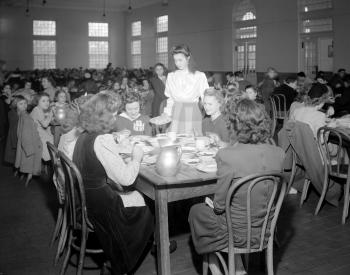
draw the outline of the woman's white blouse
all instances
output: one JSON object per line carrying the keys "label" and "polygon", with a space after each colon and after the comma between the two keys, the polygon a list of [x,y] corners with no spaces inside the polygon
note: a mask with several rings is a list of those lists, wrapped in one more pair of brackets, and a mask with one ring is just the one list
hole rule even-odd
{"label": "woman's white blouse", "polygon": [[166,108],[165,106],[164,111],[168,116],[172,116],[172,109],[175,102],[191,102],[195,103],[199,101],[199,98],[203,98],[204,92],[209,87],[206,76],[203,72],[196,71],[195,73],[186,72],[179,70],[169,73],[166,81],[165,94],[168,98]]}
{"label": "woman's white blouse", "polygon": [[[122,146],[121,146],[115,142],[114,138],[111,134],[99,135],[95,140],[94,146],[94,150],[98,159],[104,168],[108,177],[115,182],[123,186],[128,186],[133,184],[139,172],[140,163],[132,160],[126,164],[120,155],[119,155],[123,150]],[[145,201],[141,194],[137,191],[133,191],[125,194],[119,194],[122,200],[125,207],[134,207],[145,206]]]}

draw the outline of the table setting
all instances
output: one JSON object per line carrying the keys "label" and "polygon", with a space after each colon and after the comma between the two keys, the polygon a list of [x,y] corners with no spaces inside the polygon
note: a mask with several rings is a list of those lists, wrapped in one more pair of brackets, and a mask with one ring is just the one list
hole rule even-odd
{"label": "table setting", "polygon": [[139,146],[143,148],[144,152],[144,156],[141,165],[150,167],[154,166],[157,173],[162,176],[167,177],[172,177],[176,175],[183,165],[192,167],[201,172],[206,173],[215,173],[217,170],[217,166],[215,156],[220,148],[215,142],[214,140],[207,136],[196,136],[193,134],[177,134],[174,132],[169,132],[167,133],[159,134],[153,137],[143,135],[123,137],[119,142],[123,148],[122,157],[130,157],[133,146]]}

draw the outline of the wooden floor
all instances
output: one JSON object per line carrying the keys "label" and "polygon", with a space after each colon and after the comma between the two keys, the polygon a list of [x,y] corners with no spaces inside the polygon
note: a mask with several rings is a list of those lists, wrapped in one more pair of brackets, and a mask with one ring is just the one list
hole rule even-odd
{"label": "wooden floor", "polygon": [[[0,275],[27,275],[58,274],[59,266],[53,267],[54,249],[48,246],[54,224],[56,209],[56,203],[55,190],[49,180],[44,178],[35,179],[27,189],[21,181],[12,176],[11,168],[0,166]],[[317,196],[311,193],[303,208],[298,208],[299,195],[289,195],[285,201],[278,225],[278,239],[281,247],[275,249],[275,269],[277,275],[302,274],[350,274],[350,221],[345,225],[340,225],[341,210],[327,205],[321,210],[320,216],[314,216],[313,212],[317,202]],[[178,243],[178,248],[171,256],[173,274],[201,274],[201,257],[195,254],[191,245],[187,222],[187,212],[183,210],[183,215],[176,214],[176,220],[172,216],[171,226],[175,232],[173,237]],[[149,252],[135,274],[156,274],[154,257]],[[249,274],[264,274],[259,255],[255,255],[250,261]],[[75,274],[74,266],[69,266],[66,274]],[[99,270],[87,270],[83,274],[99,274]],[[93,262],[87,257],[86,264],[92,266]]]}

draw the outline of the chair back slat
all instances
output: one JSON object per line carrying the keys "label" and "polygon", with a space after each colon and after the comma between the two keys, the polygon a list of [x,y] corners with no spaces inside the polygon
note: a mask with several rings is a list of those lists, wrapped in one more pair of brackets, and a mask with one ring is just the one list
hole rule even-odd
{"label": "chair back slat", "polygon": [[[349,158],[349,152],[350,139],[349,134],[339,129],[332,128],[328,127],[323,127],[318,130],[317,135],[317,139],[318,145],[320,149],[321,155],[326,167],[326,171],[330,176],[340,177],[344,176],[345,171],[341,171],[344,164],[344,158],[346,154]],[[349,144],[346,147],[344,143]]]}
{"label": "chair back slat", "polygon": [[[247,190],[247,207],[246,211],[247,215],[247,238],[246,247],[242,248],[238,248],[240,251],[245,250],[241,253],[250,253],[251,249],[251,236],[252,232],[251,215],[251,195],[254,187],[260,184],[265,184],[269,181],[272,185],[272,191],[267,206],[261,230],[259,248],[254,250],[260,251],[266,247],[268,242],[264,242],[268,232],[270,235],[269,241],[272,241],[277,220],[286,191],[286,184],[283,180],[283,176],[281,172],[277,171],[271,171],[273,172],[261,173],[252,175],[242,178],[236,182],[232,182],[227,194],[225,203],[226,213],[226,217],[229,239],[229,254],[234,255],[235,246],[234,245],[234,237],[231,213],[231,204],[236,191],[245,184],[249,184]],[[271,220],[269,231],[268,230],[268,225]]]}
{"label": "chair back slat", "polygon": [[64,182],[64,178],[62,169],[58,154],[58,149],[56,146],[49,142],[47,142],[47,146],[49,153],[50,157],[50,161],[53,168],[53,172],[55,180],[54,182],[57,193],[58,200],[60,204],[63,204],[65,199],[65,194],[64,187],[65,189]]}

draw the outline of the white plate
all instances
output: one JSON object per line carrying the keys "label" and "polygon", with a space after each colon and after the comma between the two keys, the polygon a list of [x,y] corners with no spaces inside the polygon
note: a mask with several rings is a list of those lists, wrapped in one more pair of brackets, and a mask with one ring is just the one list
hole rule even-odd
{"label": "white plate", "polygon": [[130,137],[132,141],[137,142],[142,142],[147,141],[152,137],[145,135],[134,135],[136,136],[132,136]]}
{"label": "white plate", "polygon": [[217,171],[217,167],[216,163],[214,164],[209,164],[209,165],[207,164],[199,163],[196,167],[197,170],[208,173],[215,173]]}
{"label": "white plate", "polygon": [[216,155],[217,151],[215,150],[202,150],[198,152],[197,155],[202,156],[212,157]]}
{"label": "white plate", "polygon": [[182,162],[188,165],[194,166],[192,165],[198,165],[200,161],[198,158],[194,158],[190,159],[182,159]]}
{"label": "white plate", "polygon": [[157,160],[157,156],[156,155],[150,156],[149,155],[145,155],[143,158],[142,163],[145,164],[149,164],[147,165],[154,164],[155,164]]}

